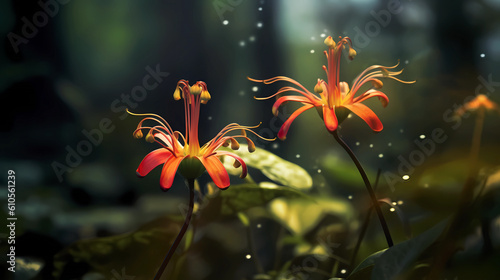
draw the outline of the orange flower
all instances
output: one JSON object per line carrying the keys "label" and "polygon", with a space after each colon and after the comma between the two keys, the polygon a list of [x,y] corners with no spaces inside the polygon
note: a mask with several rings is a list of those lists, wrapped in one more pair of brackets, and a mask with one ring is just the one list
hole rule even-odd
{"label": "orange flower", "polygon": [[[174,100],[184,99],[186,133],[185,137],[178,131],[173,131],[169,124],[161,117],[155,114],[130,114],[140,116],[147,116],[139,124],[133,135],[137,138],[143,138],[143,130],[148,130],[146,141],[159,143],[162,147],[146,155],[137,169],[137,176],[143,177],[156,167],[163,164],[160,181],[161,188],[165,191],[170,189],[177,169],[185,179],[196,179],[206,170],[214,182],[219,188],[224,189],[230,185],[229,176],[219,158],[221,156],[229,156],[235,159],[234,167],[242,167],[241,179],[247,176],[247,168],[245,162],[234,153],[217,150],[222,146],[230,146],[234,151],[240,147],[237,138],[244,138],[248,144],[248,150],[252,153],[255,149],[255,144],[246,135],[246,131],[250,131],[262,139],[269,140],[261,137],[250,129],[257,127],[242,126],[235,123],[230,124],[223,128],[212,140],[200,147],[198,136],[198,130],[200,105],[208,102],[211,97],[204,82],[198,81],[193,86],[189,86],[189,82],[185,80],[179,80],[174,95]],[[241,135],[227,136],[231,131],[241,131]],[[145,126],[144,121],[151,121],[157,123],[153,126]]]}
{"label": "orange flower", "polygon": [[[325,53],[328,63],[328,67],[322,66],[327,75],[327,82],[319,78],[314,90],[317,95],[310,92],[298,82],[288,77],[280,76],[265,80],[257,80],[249,78],[252,81],[270,84],[279,81],[285,81],[293,83],[297,87],[287,86],[280,89],[274,94],[268,97],[255,99],[261,100],[265,100],[286,92],[297,92],[303,96],[283,96],[277,99],[272,108],[273,114],[277,115],[278,109],[284,102],[291,101],[301,102],[303,106],[296,110],[283,124],[278,134],[279,139],[284,140],[291,124],[297,116],[309,109],[316,108],[324,121],[326,128],[331,132],[335,131],[340,123],[352,112],[357,115],[367,123],[371,129],[377,132],[382,130],[383,126],[381,122],[374,112],[361,102],[372,97],[378,97],[384,107],[388,104],[388,97],[382,92],[378,90],[384,85],[379,78],[390,78],[403,83],[412,83],[415,81],[409,82],[403,81],[394,77],[402,73],[402,70],[393,72],[388,70],[397,67],[399,63],[391,67],[376,65],[369,67],[360,74],[354,81],[350,90],[348,83],[339,81],[339,69],[342,51],[347,47],[349,48],[348,56],[351,60],[356,56],[356,51],[352,48],[352,44],[350,38],[346,37],[340,39],[337,43],[329,35],[324,42],[329,48]],[[368,82],[373,86],[356,97],[354,97],[361,87]]]}
{"label": "orange flower", "polygon": [[483,108],[489,111],[495,111],[500,112],[500,110],[497,104],[489,99],[486,95],[482,94],[478,94],[475,98],[470,101],[466,103],[461,107],[457,109],[455,113],[459,116],[463,116],[466,112],[473,112]]}

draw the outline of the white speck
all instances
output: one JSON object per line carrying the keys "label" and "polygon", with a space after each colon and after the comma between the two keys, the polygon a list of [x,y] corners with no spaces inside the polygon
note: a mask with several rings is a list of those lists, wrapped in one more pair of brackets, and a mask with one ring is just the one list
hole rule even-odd
{"label": "white speck", "polygon": [[326,37],[326,34],[323,33],[319,36],[322,38]]}
{"label": "white speck", "polygon": [[389,210],[392,212],[396,211],[395,210],[395,208],[391,207]]}
{"label": "white speck", "polygon": [[245,94],[245,93],[242,89],[239,93],[240,96],[244,96]]}
{"label": "white speck", "polygon": [[408,175],[403,175],[402,178],[403,180],[407,180],[411,177]]}
{"label": "white speck", "polygon": [[348,119],[352,118],[352,114],[349,113],[347,117]]}
{"label": "white speck", "polygon": [[310,50],[311,55],[312,54],[315,53],[315,50],[311,49],[313,50]]}
{"label": "white speck", "polygon": [[353,196],[351,195],[349,195],[348,198],[350,200],[352,200]]}
{"label": "white speck", "polygon": [[422,135],[419,136],[420,139],[425,139],[426,136],[422,134]]}
{"label": "white speck", "polygon": [[312,35],[311,40],[315,40],[315,37],[313,36]]}
{"label": "white speck", "polygon": [[296,154],[296,158],[300,158],[301,157],[300,154]]}
{"label": "white speck", "polygon": [[342,274],[346,274],[347,270],[346,272],[346,269],[343,269],[339,272]]}
{"label": "white speck", "polygon": [[279,144],[278,143],[274,143],[272,146],[273,149],[277,149],[279,146]]}
{"label": "white speck", "polygon": [[261,223],[257,224],[257,228],[261,228],[263,226],[260,224]]}
{"label": "white speck", "polygon": [[246,257],[247,261],[249,259],[251,259],[251,255],[249,254],[247,254]]}
{"label": "white speck", "polygon": [[409,64],[409,60],[405,60],[405,64]]}
{"label": "white speck", "polygon": [[229,21],[227,20],[225,20],[221,23],[223,23],[223,25],[228,25]]}
{"label": "white speck", "polygon": [[243,47],[247,44],[243,41],[240,41],[239,44],[242,48]]}
{"label": "white speck", "polygon": [[260,7],[259,6],[258,11],[262,11],[262,7]]}
{"label": "white speck", "polygon": [[262,22],[258,22],[257,25],[258,28],[262,28],[263,27],[263,23]]}
{"label": "white speck", "polygon": [[401,200],[398,200],[397,204],[399,205],[403,205],[405,203]]}
{"label": "white speck", "polygon": [[484,58],[485,56],[485,54],[483,53],[479,55],[481,56],[479,57]]}
{"label": "white speck", "polygon": [[403,133],[405,131],[402,129],[400,129],[400,133]]}
{"label": "white speck", "polygon": [[360,145],[360,142],[356,142],[355,145],[358,146]]}
{"label": "white speck", "polygon": [[379,154],[378,156],[379,158],[383,158],[385,156],[383,154]]}
{"label": "white speck", "polygon": [[397,205],[397,202],[392,202],[392,205]]}
{"label": "white speck", "polygon": [[318,169],[317,172],[320,173],[321,173],[321,169]]}
{"label": "white speck", "polygon": [[250,42],[254,42],[255,40],[255,36],[250,36],[249,39]]}
{"label": "white speck", "polygon": [[428,182],[427,184],[426,182],[424,185],[424,188],[428,188],[429,186]]}
{"label": "white speck", "polygon": [[257,86],[253,86],[252,89],[253,92],[257,92],[258,91],[258,87]]}
{"label": "white speck", "polygon": [[390,143],[389,141],[388,146],[391,147],[392,145],[391,141]]}
{"label": "white speck", "polygon": [[208,120],[212,120],[212,116],[208,116]]}
{"label": "white speck", "polygon": [[370,148],[374,148],[372,147],[375,145],[371,144],[369,146]]}

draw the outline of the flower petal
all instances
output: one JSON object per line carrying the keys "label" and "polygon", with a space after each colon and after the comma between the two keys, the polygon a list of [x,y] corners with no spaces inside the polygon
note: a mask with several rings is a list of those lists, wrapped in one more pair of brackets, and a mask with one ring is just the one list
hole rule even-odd
{"label": "flower petal", "polygon": [[383,126],[381,122],[375,113],[369,108],[365,105],[360,103],[352,103],[354,104],[345,105],[344,107],[348,109],[365,121],[370,127],[370,128],[376,132],[382,131],[383,127]]}
{"label": "flower petal", "polygon": [[176,172],[180,163],[185,157],[179,157],[171,156],[165,163],[163,167],[160,179],[160,186],[163,191],[165,191],[169,190],[172,185],[175,175]]}
{"label": "flower petal", "polygon": [[222,151],[217,151],[216,155],[223,155],[232,157],[236,160],[241,164],[242,171],[240,177],[242,179],[246,177],[247,173],[247,168],[246,164],[242,158],[235,154],[230,152]]}
{"label": "flower petal", "polygon": [[160,148],[160,149],[155,150],[150,153],[144,157],[144,158],[141,162],[136,172],[139,177],[143,177],[147,175],[150,171],[159,165],[164,163],[172,156],[171,152],[164,148]]}
{"label": "flower petal", "polygon": [[229,176],[223,165],[220,160],[216,156],[202,157],[201,156],[197,158],[202,162],[202,163],[211,177],[214,183],[221,189],[226,189],[230,184]]}
{"label": "flower petal", "polygon": [[353,99],[353,103],[363,102],[363,101],[373,97],[379,97],[379,99],[381,102],[383,107],[386,107],[389,101],[388,97],[382,92],[377,90],[371,89],[370,89],[363,94]]}
{"label": "flower petal", "polygon": [[325,125],[328,130],[328,131],[332,132],[336,130],[338,126],[338,122],[337,118],[335,114],[335,109],[332,109],[326,106],[323,106],[323,118]]}
{"label": "flower petal", "polygon": [[272,113],[275,115],[279,114],[278,113],[278,109],[284,102],[293,101],[300,102],[308,104],[312,104],[317,106],[321,104],[322,103],[318,100],[316,104],[312,102],[311,101],[310,99],[302,96],[283,96],[279,98],[278,99],[273,105],[272,109]]}
{"label": "flower petal", "polygon": [[295,111],[284,123],[280,129],[278,133],[278,138],[282,140],[284,140],[286,139],[286,135],[292,122],[294,121],[296,117],[305,111],[314,107],[314,105],[304,105]]}

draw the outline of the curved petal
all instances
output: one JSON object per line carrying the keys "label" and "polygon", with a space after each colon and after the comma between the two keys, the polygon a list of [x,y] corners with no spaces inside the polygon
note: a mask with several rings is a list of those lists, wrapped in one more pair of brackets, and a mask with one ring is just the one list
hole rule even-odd
{"label": "curved petal", "polygon": [[362,119],[369,125],[371,129],[377,132],[381,131],[383,128],[383,126],[381,122],[374,112],[369,108],[365,105],[360,103],[356,103],[352,104],[346,105],[344,107],[348,109],[352,112],[357,115]]}
{"label": "curved petal", "polygon": [[197,157],[202,163],[205,167],[207,171],[216,185],[221,189],[226,189],[230,184],[229,176],[223,165],[219,159],[215,156],[210,156],[208,157]]}
{"label": "curved petal", "polygon": [[336,130],[338,126],[338,122],[337,117],[335,114],[335,110],[334,108],[332,109],[326,106],[323,106],[323,118],[325,125],[328,130],[328,131],[332,132]]}
{"label": "curved petal", "polygon": [[272,109],[272,113],[275,115],[277,115],[278,111],[278,109],[284,102],[293,101],[309,104],[317,106],[321,105],[321,101],[319,101],[319,100],[315,103],[312,102],[311,99],[301,96],[283,96],[279,98],[278,98],[276,102],[273,105]]}
{"label": "curved petal", "polygon": [[150,153],[144,157],[144,158],[141,162],[136,172],[139,177],[143,177],[147,175],[150,171],[159,165],[165,163],[172,155],[172,153],[168,150],[164,148],[160,148],[160,149],[155,150]]}
{"label": "curved petal", "polygon": [[353,99],[353,103],[357,103],[373,97],[378,97],[381,102],[383,107],[386,107],[388,104],[389,100],[387,96],[382,92],[377,90],[371,89],[370,89],[363,94]]}
{"label": "curved petal", "polygon": [[223,155],[232,157],[239,162],[242,168],[242,172],[241,173],[240,178],[244,179],[247,175],[247,168],[246,164],[242,158],[233,153],[224,151],[217,151],[216,155]]}
{"label": "curved petal", "polygon": [[177,157],[171,156],[165,163],[163,167],[160,179],[160,186],[163,191],[165,191],[169,190],[172,185],[175,175],[176,172],[180,163],[185,157]]}
{"label": "curved petal", "polygon": [[296,117],[305,111],[314,107],[314,105],[304,105],[295,111],[284,123],[281,127],[278,133],[278,138],[282,140],[284,140],[286,139],[286,135],[292,122],[294,121]]}

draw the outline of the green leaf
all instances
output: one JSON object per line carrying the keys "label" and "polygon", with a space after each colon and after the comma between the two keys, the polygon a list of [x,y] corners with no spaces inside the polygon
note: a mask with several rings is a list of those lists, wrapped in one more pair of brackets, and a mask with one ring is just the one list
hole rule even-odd
{"label": "green leaf", "polygon": [[[72,271],[72,267],[84,265],[88,267],[88,271],[98,272],[106,277],[106,279],[112,279],[115,273],[121,274],[123,269],[125,269],[126,274],[137,279],[152,279],[156,271],[180,229],[182,222],[166,217],[162,217],[143,226],[135,232],[114,236],[77,241],[59,253],[54,258],[54,264],[55,268],[54,275],[55,279],[67,279],[76,277],[82,275],[74,275]],[[174,262],[178,256],[174,256]]]}
{"label": "green leaf", "polygon": [[397,276],[404,272],[411,267],[420,255],[436,241],[448,224],[448,220],[444,220],[430,229],[412,239],[400,243],[386,250],[376,261],[371,276],[373,280],[379,280],[397,279]]}
{"label": "green leaf", "polygon": [[303,236],[312,229],[317,226],[320,221],[328,214],[340,217],[343,222],[349,222],[353,217],[353,211],[352,206],[348,201],[341,199],[321,197],[315,197],[314,200],[301,198],[289,199],[277,198],[272,201],[269,206],[273,217],[292,233]]}
{"label": "green leaf", "polygon": [[255,184],[248,184],[232,185],[227,189],[222,191],[218,191],[219,194],[209,199],[208,204],[203,208],[202,212],[207,215],[207,219],[213,218],[219,215],[233,215],[239,212],[243,212],[251,208],[259,206],[263,206],[272,200],[278,197],[293,198],[301,197],[305,199],[311,199],[305,194],[292,188],[280,186],[268,182],[264,182],[259,185]]}
{"label": "green leaf", "polygon": [[347,279],[348,280],[354,280],[369,279],[371,275],[374,265],[376,261],[387,249],[383,249],[383,250],[377,252],[369,256],[362,261],[351,273]]}
{"label": "green leaf", "polygon": [[[253,153],[248,152],[248,146],[244,144],[241,144],[239,150],[232,150],[228,148],[222,148],[236,154],[242,158],[248,166],[258,169],[268,178],[282,185],[304,190],[310,189],[312,186],[312,178],[305,169],[295,164],[285,160],[266,150],[258,147]],[[230,174],[235,175],[239,175],[242,169],[237,169],[233,167],[234,160],[231,157],[225,156],[223,160],[223,164]]]}
{"label": "green leaf", "polygon": [[[324,173],[330,176],[339,182],[345,184],[361,188],[365,188],[361,177],[360,176],[358,171],[352,161],[345,160],[341,157],[335,154],[328,154],[321,159],[321,164],[322,168],[325,172]],[[365,170],[369,178],[374,178],[376,173],[366,167],[365,166]]]}

